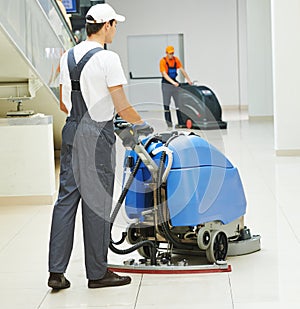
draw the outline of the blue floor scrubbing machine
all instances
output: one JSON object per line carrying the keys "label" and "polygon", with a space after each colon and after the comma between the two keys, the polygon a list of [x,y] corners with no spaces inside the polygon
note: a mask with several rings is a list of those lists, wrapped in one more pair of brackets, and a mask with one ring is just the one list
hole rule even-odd
{"label": "blue floor scrubbing machine", "polygon": [[[130,148],[126,150],[124,162],[123,191],[112,215],[111,227],[121,206],[124,201],[126,213],[131,222],[122,236],[121,240],[117,242],[111,240],[110,248],[116,253],[124,254],[137,250],[142,257],[152,265],[157,265],[163,263],[169,264],[174,254],[203,254],[209,264],[219,263],[226,260],[228,255],[239,255],[246,254],[260,250],[260,235],[251,235],[250,229],[244,225],[244,216],[246,212],[246,200],[241,180],[237,169],[220,151],[198,135],[191,132],[181,131],[166,132],[149,136],[140,140],[135,134],[134,129],[127,123],[119,119],[115,124],[116,132],[122,140],[124,145]],[[117,245],[126,240],[133,246],[128,249],[117,249]]]}

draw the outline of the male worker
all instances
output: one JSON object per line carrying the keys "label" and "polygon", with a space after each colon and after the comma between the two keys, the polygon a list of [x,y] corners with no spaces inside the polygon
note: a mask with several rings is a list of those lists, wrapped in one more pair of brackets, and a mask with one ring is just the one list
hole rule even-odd
{"label": "male worker", "polygon": [[176,80],[178,68],[182,73],[188,83],[192,85],[192,83],[188,75],[182,66],[181,62],[178,58],[174,56],[174,46],[166,46],[166,57],[163,57],[160,61],[160,71],[162,75],[162,90],[164,110],[165,119],[168,127],[172,127],[172,122],[171,118],[170,107],[171,97],[173,97],[176,108],[177,119],[179,125],[182,124],[182,120],[178,102],[178,90],[179,82]]}
{"label": "male worker", "polygon": [[131,278],[127,276],[120,276],[107,269],[107,256],[110,239],[110,219],[114,182],[115,160],[115,139],[113,123],[114,109],[124,119],[133,124],[137,134],[142,131],[149,134],[153,132],[153,128],[144,122],[128,101],[124,92],[123,87],[126,81],[119,57],[116,53],[103,49],[104,44],[111,43],[115,35],[117,21],[124,21],[125,17],[117,14],[112,7],[107,4],[97,4],[90,8],[86,16],[86,23],[87,39],[65,53],[61,58],[60,93],[60,108],[68,114],[67,120],[62,132],[62,139],[60,181],[59,195],[53,211],[49,251],[49,275],[48,285],[54,289],[62,289],[70,287],[70,283],[64,276],[70,257],[73,245],[75,218],[78,205],[81,198],[86,273],[89,288],[95,288],[125,285],[131,283]]}

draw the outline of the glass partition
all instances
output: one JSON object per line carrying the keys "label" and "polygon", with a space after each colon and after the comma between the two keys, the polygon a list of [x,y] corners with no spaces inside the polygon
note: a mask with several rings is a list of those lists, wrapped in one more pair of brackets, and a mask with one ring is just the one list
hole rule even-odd
{"label": "glass partition", "polygon": [[15,0],[13,1],[0,1],[0,11],[6,14],[0,14],[0,25],[36,70],[43,82],[49,86],[58,97],[58,92],[59,82],[58,78],[59,72],[59,60],[64,51],[76,44],[74,38],[54,0]]}

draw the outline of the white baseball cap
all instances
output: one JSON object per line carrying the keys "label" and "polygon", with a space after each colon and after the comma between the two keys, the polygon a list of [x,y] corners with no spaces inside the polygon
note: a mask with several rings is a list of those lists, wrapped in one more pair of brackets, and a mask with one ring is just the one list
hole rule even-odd
{"label": "white baseball cap", "polygon": [[106,3],[102,4],[97,4],[91,7],[88,11],[86,15],[86,17],[90,15],[91,16],[93,17],[93,20],[90,20],[86,19],[87,24],[88,23],[102,23],[107,22],[114,19],[120,22],[121,22],[125,21],[125,17],[116,13],[114,9],[109,5],[109,4]]}

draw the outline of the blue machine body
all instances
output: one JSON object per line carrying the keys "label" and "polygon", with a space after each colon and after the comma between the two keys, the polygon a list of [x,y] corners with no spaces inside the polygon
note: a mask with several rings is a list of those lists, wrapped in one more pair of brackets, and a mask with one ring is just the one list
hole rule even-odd
{"label": "blue machine body", "polygon": [[[179,135],[168,144],[168,148],[173,152],[173,160],[170,171],[168,175],[166,187],[166,198],[172,226],[194,226],[208,222],[215,221],[221,221],[224,225],[244,215],[246,211],[246,200],[241,180],[238,171],[224,155],[219,150],[197,135]],[[151,181],[151,175],[146,166],[142,163],[126,197],[125,204],[126,212],[129,218],[137,218],[143,222],[143,217],[142,212],[153,207],[153,193],[149,184]],[[154,149],[163,146],[161,141],[151,143],[147,150],[150,154]],[[137,154],[133,151],[127,151],[124,157],[132,156],[135,163],[137,159]],[[159,153],[152,158],[159,165],[161,153]]]}

